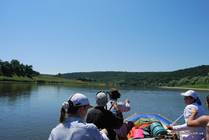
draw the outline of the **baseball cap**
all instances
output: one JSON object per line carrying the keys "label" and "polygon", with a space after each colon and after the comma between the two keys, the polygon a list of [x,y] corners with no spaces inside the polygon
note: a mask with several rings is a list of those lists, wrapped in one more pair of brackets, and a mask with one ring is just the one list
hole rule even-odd
{"label": "baseball cap", "polygon": [[71,102],[72,100],[73,105],[76,106],[83,106],[87,105],[91,106],[87,97],[84,95],[80,93],[76,93],[72,95],[69,99]]}
{"label": "baseball cap", "polygon": [[101,91],[102,92],[98,92],[96,95],[96,101],[97,105],[101,106],[105,106],[107,104],[108,100],[106,93]]}
{"label": "baseball cap", "polygon": [[183,96],[190,96],[194,98],[194,99],[198,99],[196,98],[198,97],[196,92],[193,90],[189,90],[180,94]]}

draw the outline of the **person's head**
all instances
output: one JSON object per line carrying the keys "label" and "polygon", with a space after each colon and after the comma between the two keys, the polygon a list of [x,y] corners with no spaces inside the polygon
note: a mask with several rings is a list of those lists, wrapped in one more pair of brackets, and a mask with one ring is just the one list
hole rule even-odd
{"label": "person's head", "polygon": [[119,97],[120,98],[121,95],[117,89],[113,88],[111,89],[110,90],[109,95],[110,99],[115,99],[116,101]]}
{"label": "person's head", "polygon": [[83,118],[86,116],[87,111],[90,106],[90,104],[88,98],[84,95],[80,93],[76,93],[72,95],[71,95],[68,100],[64,102],[61,109],[60,122],[64,122],[64,121],[66,117],[66,116],[70,116],[71,114],[71,116],[75,115],[80,117]]}
{"label": "person's head", "polygon": [[108,98],[105,92],[101,91],[99,91],[98,93],[97,91],[96,98],[96,104],[99,106],[105,106],[107,104],[108,100]]}
{"label": "person's head", "polygon": [[193,90],[189,90],[180,94],[183,96],[184,96],[185,105],[186,103],[188,105],[196,102],[198,105],[201,105],[201,102],[198,96],[197,97],[197,93]]}

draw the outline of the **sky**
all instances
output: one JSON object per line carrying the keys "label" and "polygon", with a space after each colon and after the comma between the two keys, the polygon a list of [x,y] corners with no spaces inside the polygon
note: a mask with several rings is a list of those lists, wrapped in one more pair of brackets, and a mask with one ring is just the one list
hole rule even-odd
{"label": "sky", "polygon": [[209,0],[8,0],[0,2],[0,59],[3,61],[10,61],[15,58],[24,64],[32,65],[34,70],[44,74],[52,74],[74,72],[109,71],[146,72],[163,71],[170,71],[203,65],[209,65]]}

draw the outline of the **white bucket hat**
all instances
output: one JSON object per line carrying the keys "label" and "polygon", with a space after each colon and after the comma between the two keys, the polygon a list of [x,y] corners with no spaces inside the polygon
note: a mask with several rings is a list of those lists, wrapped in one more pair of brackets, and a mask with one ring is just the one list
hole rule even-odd
{"label": "white bucket hat", "polygon": [[197,99],[198,98],[197,93],[193,90],[189,90],[180,94],[183,96],[188,96],[186,97],[190,96],[194,98],[195,99]]}

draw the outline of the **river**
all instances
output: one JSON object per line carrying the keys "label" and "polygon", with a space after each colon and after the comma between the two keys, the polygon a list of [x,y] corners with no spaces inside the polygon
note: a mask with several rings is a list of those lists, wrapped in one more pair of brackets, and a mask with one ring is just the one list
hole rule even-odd
{"label": "river", "polygon": [[[95,95],[97,91],[102,89],[88,88],[75,88],[58,85],[44,85],[13,83],[0,83],[0,140],[46,140],[48,137],[52,128],[56,126],[58,122],[59,116],[60,107],[64,100],[66,100],[72,93],[79,92],[85,94],[89,99],[91,104],[95,106]],[[186,90],[154,89],[141,89],[129,90],[121,89],[120,91],[122,95],[121,100],[128,98],[131,102],[131,111],[124,114],[125,118],[126,117],[136,112],[150,113],[154,113],[161,114],[169,119],[174,120],[183,112],[184,106],[183,98],[178,94]],[[198,91],[200,98],[203,104],[206,110],[205,102],[205,98],[209,93],[208,91]],[[180,123],[184,121],[181,119]]]}

